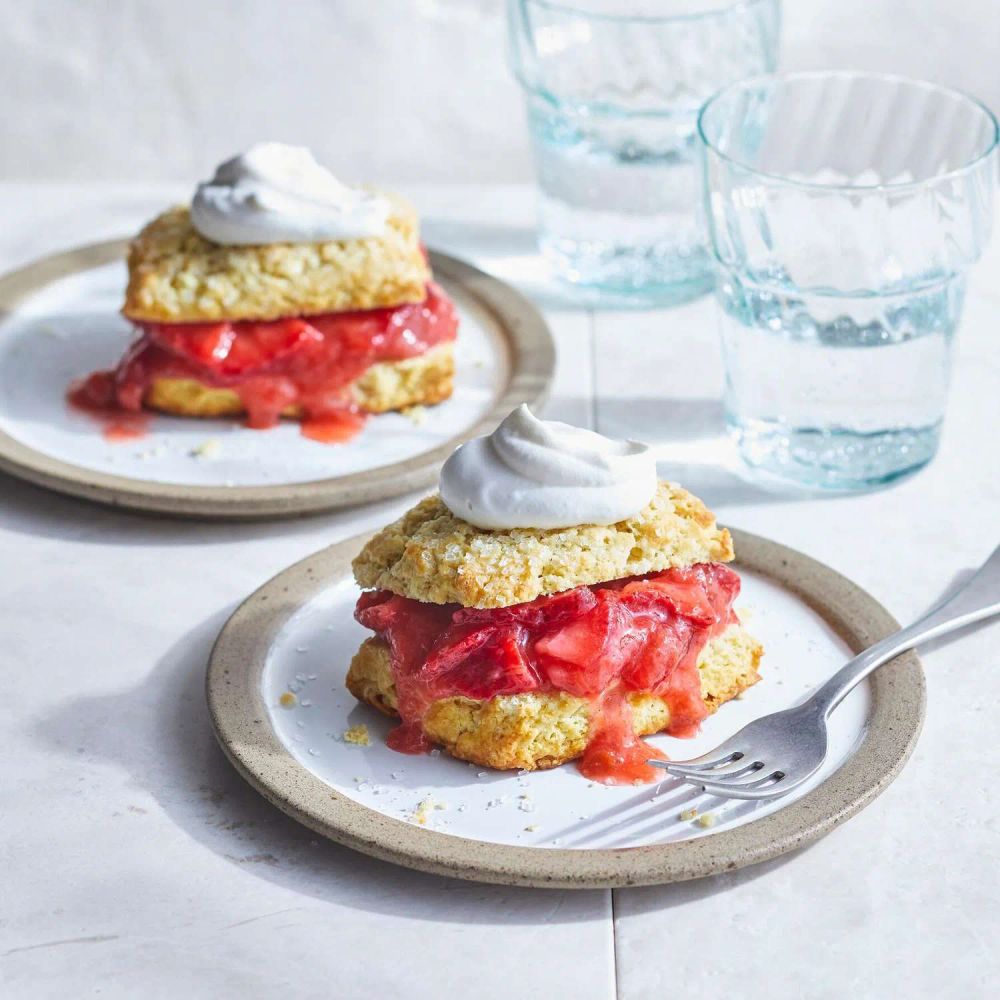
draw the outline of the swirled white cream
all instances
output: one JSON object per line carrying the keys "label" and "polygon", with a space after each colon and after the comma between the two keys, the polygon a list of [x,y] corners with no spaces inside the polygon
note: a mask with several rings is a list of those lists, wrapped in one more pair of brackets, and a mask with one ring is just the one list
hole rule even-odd
{"label": "swirled white cream", "polygon": [[192,223],[201,235],[217,244],[234,245],[311,242],[381,235],[385,229],[391,206],[386,198],[342,184],[305,148],[270,142],[258,144],[218,166],[212,179],[198,186],[191,208]]}
{"label": "swirled white cream", "polygon": [[462,444],[447,460],[440,475],[440,494],[446,506],[457,516],[483,529],[558,528],[589,524],[611,524],[637,514],[651,501],[657,486],[656,463],[648,447],[638,442],[612,440],[597,433],[560,422],[542,421],[533,416],[526,405],[519,406],[491,434]]}

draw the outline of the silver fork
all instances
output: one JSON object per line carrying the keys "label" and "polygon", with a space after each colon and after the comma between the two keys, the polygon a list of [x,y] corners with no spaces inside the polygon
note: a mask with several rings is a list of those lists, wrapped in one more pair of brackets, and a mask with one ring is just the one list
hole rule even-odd
{"label": "silver fork", "polygon": [[846,695],[862,680],[887,661],[921,643],[952,632],[969,624],[1000,614],[1000,546],[966,584],[918,621],[878,642],[848,662],[801,705],[754,720],[713,751],[691,760],[676,763],[654,759],[648,762],[714,795],[744,799],[770,799],[786,794],[813,775],[822,766],[828,750],[827,720]]}

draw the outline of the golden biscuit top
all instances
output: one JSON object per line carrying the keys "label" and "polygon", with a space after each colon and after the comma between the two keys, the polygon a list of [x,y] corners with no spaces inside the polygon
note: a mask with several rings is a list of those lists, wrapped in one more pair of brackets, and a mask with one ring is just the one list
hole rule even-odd
{"label": "golden biscuit top", "polygon": [[427,498],[370,539],[353,563],[355,577],[360,587],[382,589],[430,604],[458,603],[467,607],[488,608],[505,607],[572,588],[704,562],[731,560],[734,555],[730,532],[717,526],[713,515],[700,500],[677,485],[661,481],[652,501],[636,516],[609,526],[588,525],[556,529],[482,530],[454,516],[437,494]]}
{"label": "golden biscuit top", "polygon": [[228,319],[270,320],[285,317],[384,307],[422,301],[430,273],[420,245],[416,212],[403,200],[390,195],[393,208],[384,235],[335,241],[231,246],[216,244],[204,238],[193,226],[187,205],[171,208],[149,223],[131,243],[128,256],[129,279],[123,312],[129,319],[156,322],[206,322]]}

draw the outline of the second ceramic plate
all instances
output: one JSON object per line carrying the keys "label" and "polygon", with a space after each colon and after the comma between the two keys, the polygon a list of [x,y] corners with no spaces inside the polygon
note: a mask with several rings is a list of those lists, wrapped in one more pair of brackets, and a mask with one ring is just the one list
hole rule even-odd
{"label": "second ceramic plate", "polygon": [[[913,652],[900,657],[850,694],[830,720],[831,757],[818,775],[781,800],[761,803],[720,800],[670,778],[652,786],[606,786],[586,781],[573,765],[528,774],[485,770],[439,754],[411,757],[392,752],[383,743],[391,722],[350,697],[343,684],[348,662],[367,632],[352,620],[358,593],[349,564],[362,539],[341,543],[289,568],[249,598],[229,620],[212,653],[207,684],[209,703],[221,745],[241,773],[273,803],[313,829],[355,849],[424,870],[493,882],[588,887],[666,882],[716,873],[765,860],[815,839],[864,806],[893,779],[914,746],[923,714],[924,688],[921,666]],[[895,629],[893,619],[865,592],[825,566],[797,552],[755,536],[733,532],[744,587],[736,608],[765,647],[761,682],[709,718],[694,741],[658,736],[649,740],[677,760],[709,751],[754,718],[795,704],[855,652]],[[362,747],[343,739],[346,730],[362,722],[369,728],[372,744]],[[691,808],[712,818],[708,827],[687,815]]]}
{"label": "second ceramic plate", "polygon": [[129,325],[118,313],[125,280],[125,241],[112,241],[51,256],[0,278],[0,469],[51,489],[116,505],[173,514],[237,519],[296,515],[376,500],[431,486],[444,459],[463,441],[486,432],[519,403],[540,404],[548,391],[555,365],[555,349],[544,319],[534,306],[509,286],[454,258],[430,252],[435,277],[457,304],[460,316],[455,394],[449,401],[410,416],[389,413],[371,419],[361,435],[345,445],[323,445],[302,437],[292,421],[266,432],[247,430],[237,423],[153,416],[144,437],[128,441],[106,441],[92,419],[68,409],[64,395],[71,380],[116,362],[129,338]]}

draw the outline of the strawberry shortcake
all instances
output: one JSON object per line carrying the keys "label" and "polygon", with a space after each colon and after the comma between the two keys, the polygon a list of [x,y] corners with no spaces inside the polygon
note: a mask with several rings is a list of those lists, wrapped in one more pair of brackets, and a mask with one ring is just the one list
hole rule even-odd
{"label": "strawberry shortcake", "polygon": [[621,783],[652,780],[657,774],[646,762],[659,754],[639,737],[660,732],[682,737],[693,735],[708,714],[759,680],[760,644],[744,630],[733,607],[741,581],[727,564],[734,556],[731,536],[697,498],[674,484],[657,480],[654,462],[646,446],[535,418],[521,406],[492,435],[466,443],[445,463],[440,490],[374,536],[353,563],[361,593],[356,620],[373,632],[351,662],[346,685],[356,698],[402,721],[388,737],[392,748],[415,753],[439,745],[463,760],[503,770],[548,768],[579,758],[582,772],[593,779]]}
{"label": "strawberry shortcake", "polygon": [[413,209],[397,197],[344,186],[302,149],[265,142],[221,165],[211,180],[199,186],[191,204],[174,207],[151,221],[131,244],[128,257],[129,278],[123,313],[137,329],[137,337],[114,370],[96,373],[74,387],[70,398],[84,409],[117,408],[135,413],[143,408],[190,417],[243,417],[249,426],[266,429],[283,417],[301,420],[304,434],[321,439],[339,439],[359,428],[366,414],[440,402],[452,394],[457,316],[452,302],[432,280]]}

